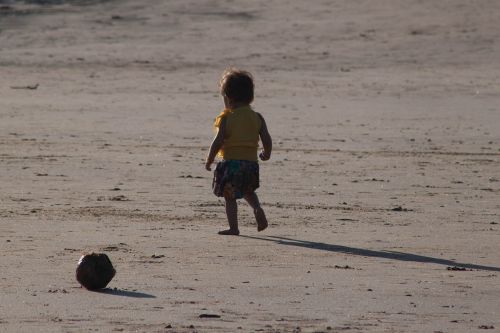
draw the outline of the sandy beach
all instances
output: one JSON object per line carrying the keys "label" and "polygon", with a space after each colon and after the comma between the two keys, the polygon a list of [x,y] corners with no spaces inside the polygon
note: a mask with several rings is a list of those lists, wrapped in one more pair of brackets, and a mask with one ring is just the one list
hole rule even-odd
{"label": "sandy beach", "polygon": [[[492,0],[270,1],[250,0],[90,1],[0,1],[0,332],[426,332],[437,333],[500,332],[500,34],[500,2]],[[227,224],[222,200],[211,194],[212,174],[204,169],[204,162],[213,134],[212,121],[224,107],[216,85],[223,70],[231,65],[247,69],[255,75],[256,93],[254,108],[265,116],[274,144],[272,160],[261,163],[261,186],[258,192],[271,225],[259,234],[250,208],[242,201],[239,208],[240,237],[217,235]],[[106,252],[118,273],[103,292],[88,292],[75,280],[75,269],[82,252]]]}

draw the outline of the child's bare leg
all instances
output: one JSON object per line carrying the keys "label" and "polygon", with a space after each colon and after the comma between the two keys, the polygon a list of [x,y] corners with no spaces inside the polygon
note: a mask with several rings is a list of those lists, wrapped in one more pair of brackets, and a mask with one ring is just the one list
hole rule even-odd
{"label": "child's bare leg", "polygon": [[265,230],[268,226],[268,222],[266,217],[264,211],[261,206],[257,195],[255,192],[251,192],[253,193],[245,194],[244,198],[252,208],[253,208],[255,217],[257,222],[258,230],[259,232]]}
{"label": "child's bare leg", "polygon": [[225,197],[225,205],[226,213],[229,225],[229,229],[227,230],[220,231],[219,234],[224,235],[239,235],[238,223],[237,218],[237,204],[236,199]]}

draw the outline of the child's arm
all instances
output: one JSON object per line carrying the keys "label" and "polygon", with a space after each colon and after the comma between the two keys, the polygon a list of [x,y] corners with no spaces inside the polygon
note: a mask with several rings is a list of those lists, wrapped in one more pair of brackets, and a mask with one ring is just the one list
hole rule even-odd
{"label": "child's arm", "polygon": [[263,150],[259,156],[260,156],[261,160],[266,161],[270,159],[272,150],[272,139],[268,131],[266,123],[262,115],[258,114],[262,122],[261,128],[259,133],[263,146]]}
{"label": "child's arm", "polygon": [[210,171],[211,169],[211,165],[214,161],[215,157],[219,151],[222,147],[224,141],[224,137],[226,120],[227,119],[223,118],[220,123],[217,134],[216,135],[210,147],[209,153],[206,159],[206,163],[205,166],[206,170]]}

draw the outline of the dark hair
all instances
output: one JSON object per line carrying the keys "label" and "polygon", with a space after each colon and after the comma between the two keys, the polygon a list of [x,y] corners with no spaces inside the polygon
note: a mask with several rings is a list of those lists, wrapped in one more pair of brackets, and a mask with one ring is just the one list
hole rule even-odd
{"label": "dark hair", "polygon": [[227,97],[230,101],[234,102],[238,102],[242,103],[249,104],[253,101],[254,97],[254,84],[252,75],[246,71],[233,68],[230,68],[225,70],[220,81],[221,94]]}

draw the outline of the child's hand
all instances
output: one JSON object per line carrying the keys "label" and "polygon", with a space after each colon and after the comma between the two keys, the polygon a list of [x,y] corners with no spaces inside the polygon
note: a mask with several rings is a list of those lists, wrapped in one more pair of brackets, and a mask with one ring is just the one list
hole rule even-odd
{"label": "child's hand", "polygon": [[211,171],[211,165],[213,162],[214,161],[206,160],[205,168],[207,171]]}
{"label": "child's hand", "polygon": [[266,153],[268,152],[263,151],[259,154],[259,158],[263,161],[266,161],[270,159],[270,154]]}

